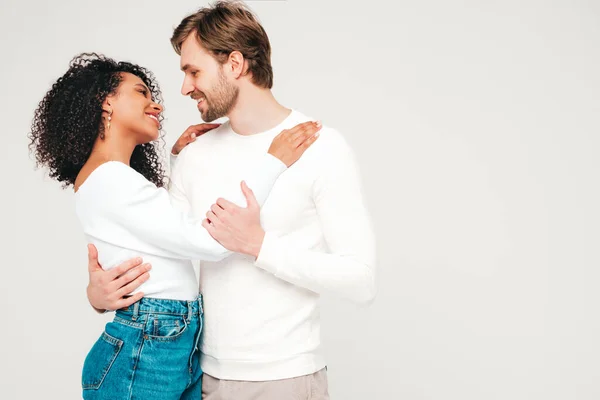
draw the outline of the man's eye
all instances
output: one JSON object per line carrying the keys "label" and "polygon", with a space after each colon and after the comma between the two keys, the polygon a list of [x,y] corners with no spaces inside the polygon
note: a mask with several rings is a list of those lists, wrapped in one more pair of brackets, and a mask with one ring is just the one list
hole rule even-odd
{"label": "man's eye", "polygon": [[191,73],[192,77],[198,77],[196,76],[200,73],[198,71],[194,71]]}

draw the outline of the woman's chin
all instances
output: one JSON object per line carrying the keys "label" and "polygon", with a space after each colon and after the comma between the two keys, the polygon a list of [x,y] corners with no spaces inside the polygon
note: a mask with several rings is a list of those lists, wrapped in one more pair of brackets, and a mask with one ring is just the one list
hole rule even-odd
{"label": "woman's chin", "polygon": [[141,139],[143,139],[143,143],[146,143],[153,142],[159,139],[160,135],[158,130],[153,130],[155,131],[147,132],[147,134]]}

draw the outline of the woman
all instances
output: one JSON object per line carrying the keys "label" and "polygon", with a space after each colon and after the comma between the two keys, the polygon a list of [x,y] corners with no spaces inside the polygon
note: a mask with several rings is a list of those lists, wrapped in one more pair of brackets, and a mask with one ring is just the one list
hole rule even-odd
{"label": "woman", "polygon": [[[96,245],[103,256],[102,264],[106,270],[133,256],[141,256],[153,265],[153,276],[144,286],[146,296],[125,310],[119,310],[86,357],[82,375],[83,398],[90,399],[158,398],[163,399],[200,399],[201,389],[198,342],[202,328],[202,304],[190,259],[219,260],[231,254],[210,236],[200,221],[173,208],[163,184],[165,179],[157,148],[163,109],[158,85],[150,72],[134,64],[116,61],[94,54],[83,54],[73,59],[67,72],[54,83],[37,108],[32,126],[30,147],[35,153],[37,164],[48,168],[51,177],[75,190],[76,212],[88,240]],[[308,122],[283,132],[274,139],[269,150],[246,178],[256,192],[256,197],[264,202],[277,177],[300,157],[317,138],[320,124]],[[205,130],[219,126],[206,124]]]}

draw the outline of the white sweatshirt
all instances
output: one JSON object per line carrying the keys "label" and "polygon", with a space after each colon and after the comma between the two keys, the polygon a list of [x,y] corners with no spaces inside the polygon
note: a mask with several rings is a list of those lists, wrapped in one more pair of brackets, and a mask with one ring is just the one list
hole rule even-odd
{"label": "white sweatshirt", "polygon": [[[257,381],[282,379],[314,373],[326,366],[320,347],[319,295],[327,291],[363,304],[375,296],[375,240],[359,184],[359,172],[350,148],[342,136],[331,128],[323,127],[319,138],[296,163],[280,175],[261,211],[261,219],[266,235],[258,259],[236,253],[221,261],[201,261],[200,282],[205,304],[205,318],[201,364],[207,374],[222,379]],[[294,110],[283,123],[269,131],[249,136],[237,135],[227,123],[201,136],[183,150],[174,164],[170,191],[174,202],[201,218],[226,188],[240,184],[238,177],[266,151],[277,133],[310,119]]]}
{"label": "white sweatshirt", "polygon": [[[167,190],[156,186],[130,167],[120,162],[111,161],[98,166],[80,187],[75,196],[76,212],[88,240],[98,248],[99,261],[103,268],[108,270],[126,260],[140,256],[147,262],[153,264],[149,280],[135,290],[144,292],[147,297],[183,300],[192,300],[198,296],[198,286],[191,259],[198,259],[218,261],[232,254],[214,240],[202,226],[202,218],[194,218],[176,209],[172,204]],[[284,163],[264,151],[237,179],[247,179],[248,185],[252,185],[259,204],[263,204],[276,179],[286,168]],[[239,184],[221,185],[221,196],[245,203]]]}

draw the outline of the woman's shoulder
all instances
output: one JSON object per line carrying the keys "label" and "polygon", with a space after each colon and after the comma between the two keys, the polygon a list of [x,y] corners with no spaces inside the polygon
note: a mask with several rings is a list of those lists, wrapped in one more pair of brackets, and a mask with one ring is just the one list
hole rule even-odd
{"label": "woman's shoulder", "polygon": [[77,197],[81,197],[90,195],[96,197],[109,195],[116,190],[124,190],[128,191],[151,183],[139,173],[129,166],[119,161],[109,161],[96,165],[84,166],[75,183]]}

